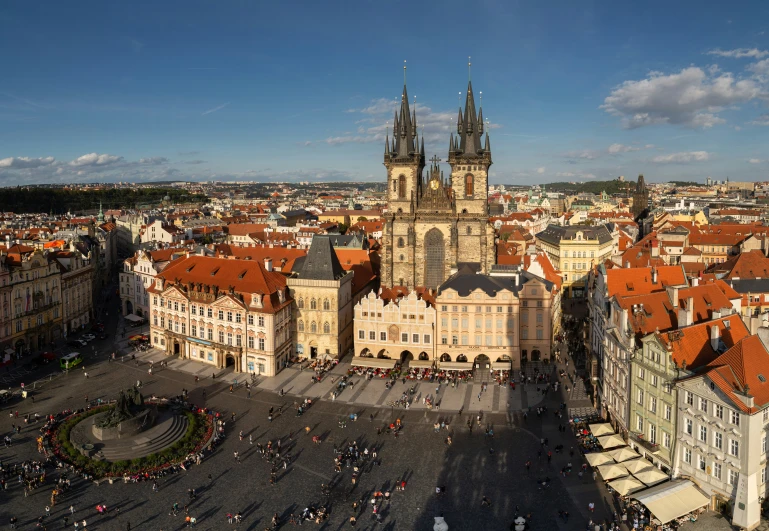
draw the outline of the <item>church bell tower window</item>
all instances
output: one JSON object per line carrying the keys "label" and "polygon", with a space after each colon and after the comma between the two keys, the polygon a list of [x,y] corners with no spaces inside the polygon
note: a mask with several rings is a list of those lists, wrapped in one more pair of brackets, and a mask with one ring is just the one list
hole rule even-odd
{"label": "church bell tower window", "polygon": [[406,196],[406,178],[403,174],[398,177],[398,197],[403,200]]}
{"label": "church bell tower window", "polygon": [[469,174],[465,176],[465,197],[472,197],[474,194],[474,179],[473,175]]}

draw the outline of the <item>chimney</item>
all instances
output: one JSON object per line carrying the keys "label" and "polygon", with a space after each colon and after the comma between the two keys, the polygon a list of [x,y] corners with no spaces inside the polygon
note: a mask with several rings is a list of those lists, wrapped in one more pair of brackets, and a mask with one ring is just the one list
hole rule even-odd
{"label": "chimney", "polygon": [[655,284],[657,283],[657,272],[656,267],[652,267],[652,283]]}
{"label": "chimney", "polygon": [[630,263],[629,261],[625,261],[625,268],[630,268]]}
{"label": "chimney", "polygon": [[661,244],[661,242],[652,242],[651,251],[651,255],[654,259],[655,258],[659,257],[659,252]]}
{"label": "chimney", "polygon": [[688,297],[686,306],[687,320],[688,324],[693,324],[694,306],[694,301],[693,297]]}
{"label": "chimney", "polygon": [[691,282],[692,287],[698,287],[699,285],[699,279],[700,278],[696,277],[692,279]]}
{"label": "chimney", "polygon": [[679,288],[677,287],[668,287],[667,289],[669,297],[670,300],[673,307],[673,308],[677,308],[679,304]]}
{"label": "chimney", "polygon": [[266,271],[271,272],[273,271],[273,265],[272,260],[269,256],[264,259],[264,267]]}
{"label": "chimney", "polygon": [[710,340],[711,348],[717,352],[719,347],[720,330],[718,325],[713,325],[711,329]]}

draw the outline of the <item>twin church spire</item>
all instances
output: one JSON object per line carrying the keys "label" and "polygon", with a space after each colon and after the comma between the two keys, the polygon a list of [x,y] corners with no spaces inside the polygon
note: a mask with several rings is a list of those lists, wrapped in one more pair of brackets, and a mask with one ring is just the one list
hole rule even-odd
{"label": "twin church spire", "polygon": [[[456,138],[452,132],[450,136],[449,153],[457,157],[480,157],[486,154],[490,154],[490,144],[488,132],[485,128],[482,107],[476,113],[476,109],[471,81],[469,81],[466,96],[464,112],[460,106],[458,113],[456,127]],[[401,101],[400,110],[395,112],[393,124],[392,141],[387,133],[385,144],[385,158],[406,159],[415,156],[419,157],[424,165],[425,154],[424,145],[424,137],[420,140],[417,127],[416,108],[410,110],[405,79]]]}

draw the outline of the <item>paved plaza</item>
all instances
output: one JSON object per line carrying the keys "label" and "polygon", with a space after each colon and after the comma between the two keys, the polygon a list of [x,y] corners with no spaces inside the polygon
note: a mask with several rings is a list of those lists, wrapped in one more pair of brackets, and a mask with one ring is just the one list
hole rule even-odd
{"label": "paved plaza", "polygon": [[[45,414],[84,406],[86,394],[89,401],[114,398],[118,390],[142,381],[144,395],[175,396],[187,389],[190,402],[216,409],[228,418],[235,413],[235,422],[226,421],[226,440],[200,465],[159,480],[159,492],[153,493],[151,482],[132,484],[96,484],[77,479],[44,521],[48,529],[61,529],[70,505],[74,505],[78,520],[86,519],[90,530],[140,529],[165,531],[184,528],[184,510],[177,517],[170,514],[174,502],[198,519],[198,529],[229,529],[226,513],[243,513],[241,528],[251,530],[270,529],[272,515],[278,513],[286,530],[289,514],[299,514],[306,506],[328,505],[331,517],[320,526],[307,521],[305,525],[337,530],[350,527],[349,516],[358,516],[358,529],[432,530],[434,516],[443,514],[451,529],[508,530],[515,514],[530,515],[532,531],[584,530],[590,517],[603,522],[614,510],[604,486],[587,475],[562,477],[559,472],[570,459],[568,452],[554,454],[552,463],[537,458],[541,438],[548,437],[550,447],[576,445],[572,434],[559,432],[558,425],[567,421],[552,414],[565,401],[569,409],[588,407],[590,402],[580,394],[561,392],[545,396],[532,385],[512,390],[491,384],[478,401],[479,384],[462,384],[455,388],[443,386],[437,392],[442,409],[429,411],[419,403],[408,411],[388,406],[415,382],[398,383],[386,390],[383,381],[354,377],[355,387],[344,390],[336,400],[329,399],[333,380],[347,371],[344,362],[319,384],[312,384],[310,372],[289,368],[273,379],[261,379],[250,392],[241,385],[229,392],[236,374],[220,374],[213,380],[209,370],[186,360],[171,359],[168,368],[155,367],[150,377],[147,362],[162,354],[150,351],[133,360],[109,362],[106,357],[114,345],[103,345],[82,369],[56,377],[37,386],[34,403],[29,399],[12,404],[0,414],[0,431],[7,434],[18,421],[9,412]],[[58,473],[49,471],[49,484],[24,497],[22,486],[11,477],[0,501],[0,523],[5,524],[12,515],[19,519],[20,529],[33,529],[50,500],[51,483]],[[352,468],[343,467],[341,473],[334,473],[334,448],[348,445],[356,440],[359,448],[377,449],[379,464],[364,462],[357,485],[352,483]],[[0,458],[5,466],[40,457],[34,446],[39,427],[24,425],[10,447],[0,450]],[[276,485],[270,485],[270,465],[256,450],[256,444],[279,440],[292,459],[286,469],[279,468]],[[391,491],[391,502],[380,505],[381,523],[375,522],[369,501],[374,491]],[[723,520],[710,519],[699,521],[698,529],[717,530],[728,529]],[[301,417],[295,415],[294,404],[307,397],[317,402]],[[398,438],[381,429],[399,417],[404,426]],[[551,410],[539,418],[532,410],[525,421],[521,412],[539,404]],[[435,394],[435,384],[419,381],[416,394]],[[110,513],[98,516],[94,506],[106,503]],[[434,423],[443,421],[450,427],[435,433]],[[186,494],[192,487],[199,493],[191,504]],[[548,488],[540,488],[537,479],[552,478]],[[407,481],[406,491],[395,491],[396,482]],[[568,522],[558,518],[558,510],[570,512]],[[282,410],[270,423],[269,409]],[[589,501],[598,507],[593,515],[586,510]],[[332,485],[328,496],[321,491],[321,484]],[[445,495],[437,497],[435,487],[446,487]],[[490,498],[492,507],[482,507],[482,497]],[[363,508],[352,509],[355,500],[363,500]],[[581,463],[578,453],[573,459],[575,470]],[[485,435],[486,427],[494,430],[494,438]],[[454,438],[450,447],[445,443],[448,433]],[[348,420],[351,413],[359,415],[356,422]],[[321,444],[311,442],[314,435],[320,436]],[[526,460],[533,462],[530,471],[525,470]],[[476,416],[483,410],[480,428]]]}

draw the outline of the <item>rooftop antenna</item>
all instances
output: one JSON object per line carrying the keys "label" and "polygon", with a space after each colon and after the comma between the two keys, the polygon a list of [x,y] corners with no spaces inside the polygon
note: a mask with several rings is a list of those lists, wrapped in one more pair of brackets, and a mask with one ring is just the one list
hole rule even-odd
{"label": "rooftop antenna", "polygon": [[468,81],[471,81],[471,58],[472,57],[468,56]]}

